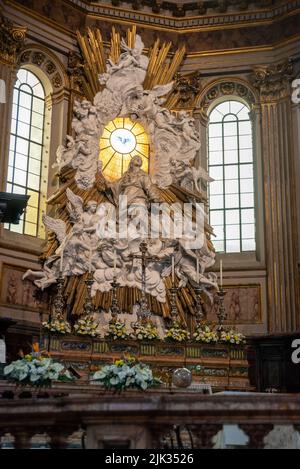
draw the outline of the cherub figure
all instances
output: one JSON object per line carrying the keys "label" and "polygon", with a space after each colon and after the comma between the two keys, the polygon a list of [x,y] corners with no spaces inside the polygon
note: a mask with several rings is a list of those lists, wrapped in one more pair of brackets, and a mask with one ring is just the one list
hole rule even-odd
{"label": "cherub figure", "polygon": [[140,36],[136,34],[136,38],[134,46],[132,49],[128,46],[123,38],[121,42],[121,49],[125,51],[120,56],[116,65],[108,58],[108,74],[111,75],[119,70],[126,69],[132,66],[142,68],[143,70],[147,70],[148,62],[149,61],[147,57],[142,55],[142,53],[144,46]]}

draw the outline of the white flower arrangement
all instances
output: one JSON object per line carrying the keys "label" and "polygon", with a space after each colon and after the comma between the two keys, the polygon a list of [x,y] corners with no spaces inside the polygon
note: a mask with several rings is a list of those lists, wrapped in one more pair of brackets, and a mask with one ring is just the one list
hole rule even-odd
{"label": "white flower arrangement", "polygon": [[99,334],[97,330],[99,323],[96,322],[91,315],[86,315],[84,316],[79,318],[74,325],[74,332],[78,335],[84,336],[97,337]]}
{"label": "white flower arrangement", "polygon": [[115,361],[113,365],[107,365],[101,368],[99,371],[95,372],[92,378],[93,381],[99,381],[106,389],[120,391],[131,388],[136,388],[144,391],[151,387],[155,386],[162,383],[161,381],[153,376],[152,371],[149,366],[138,362],[133,358],[128,358],[126,359],[120,359]]}
{"label": "white flower arrangement", "polygon": [[132,327],[134,331],[134,337],[138,340],[146,340],[150,341],[159,339],[159,335],[157,327],[153,323],[152,321],[148,319],[149,320],[143,321],[138,321],[132,324]]}
{"label": "white flower arrangement", "polygon": [[190,334],[187,330],[182,327],[179,321],[174,321],[169,329],[167,329],[166,334],[166,339],[171,341],[178,342],[183,342],[190,339]]}
{"label": "white flower arrangement", "polygon": [[41,385],[50,385],[52,381],[70,381],[74,379],[71,375],[68,370],[65,369],[64,365],[54,361],[48,357],[44,357],[38,354],[29,354],[24,357],[13,362],[4,368],[4,374],[8,379],[22,384]]}
{"label": "white flower arrangement", "polygon": [[132,338],[132,334],[129,333],[126,328],[125,322],[117,319],[115,320],[111,320],[109,323],[108,330],[106,334],[105,335],[106,338],[114,340],[124,340]]}
{"label": "white flower arrangement", "polygon": [[65,320],[61,314],[58,314],[53,317],[50,321],[42,323],[42,327],[50,332],[55,333],[64,334],[71,333],[71,327],[69,323]]}
{"label": "white flower arrangement", "polygon": [[197,326],[194,333],[193,334],[193,339],[198,342],[209,343],[217,343],[219,339],[218,334],[210,325],[202,323],[201,323],[197,325]]}
{"label": "white flower arrangement", "polygon": [[227,343],[237,345],[244,345],[246,342],[246,337],[241,333],[240,333],[233,329],[225,329],[220,331],[220,341],[224,343]]}

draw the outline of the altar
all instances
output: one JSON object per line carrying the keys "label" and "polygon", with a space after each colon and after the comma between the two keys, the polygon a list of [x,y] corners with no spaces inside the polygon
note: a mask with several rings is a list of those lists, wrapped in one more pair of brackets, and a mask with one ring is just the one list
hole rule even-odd
{"label": "altar", "polygon": [[[170,60],[167,55],[168,46],[158,44],[145,56],[142,39],[133,28],[127,32],[126,40],[113,30],[110,56],[106,57],[100,33],[89,31],[87,35],[78,35],[78,40],[86,65],[82,80],[86,99],[74,102],[72,132],[57,150],[56,170],[60,186],[48,201],[49,213],[42,218],[49,233],[48,242],[42,257],[43,267],[38,271],[29,270],[23,275],[41,289],[49,292],[50,302],[41,325],[41,346],[43,351],[73,370],[80,381],[88,380],[94,372],[126,355],[144,364],[163,382],[171,385],[174,370],[184,369],[195,383],[208,383],[216,390],[249,390],[248,369],[244,336],[234,329],[225,325],[226,316],[222,272],[222,263],[219,277],[212,270],[216,256],[212,240],[213,232],[209,224],[206,193],[211,178],[199,162],[200,140],[192,113],[176,110],[176,100],[173,94],[173,77],[184,56],[184,49],[179,49]],[[207,322],[207,312],[213,313],[214,323]],[[125,314],[133,316],[128,325],[123,318]],[[154,318],[160,318],[163,327],[158,328]],[[100,322],[106,314],[108,320]]]}

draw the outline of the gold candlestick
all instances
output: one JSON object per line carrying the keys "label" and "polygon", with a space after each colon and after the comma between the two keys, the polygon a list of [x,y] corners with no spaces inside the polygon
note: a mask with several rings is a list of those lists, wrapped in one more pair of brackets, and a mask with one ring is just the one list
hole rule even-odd
{"label": "gold candlestick", "polygon": [[218,324],[218,329],[220,332],[223,328],[223,324],[226,319],[227,319],[227,315],[224,303],[224,299],[227,292],[221,287],[217,293],[218,297],[218,308],[217,312]]}
{"label": "gold candlestick", "polygon": [[205,314],[203,308],[203,301],[201,297],[201,292],[202,294],[203,289],[202,285],[197,285],[194,290],[195,290],[196,296],[196,302],[195,306],[196,314],[196,319],[197,323],[198,323],[202,322],[205,316]]}
{"label": "gold candlestick", "polygon": [[86,289],[86,293],[84,305],[83,310],[84,310],[84,314],[85,316],[92,315],[94,311],[94,305],[93,305],[91,292],[93,283],[94,283],[93,277],[93,273],[89,272],[86,281],[85,279]]}
{"label": "gold candlestick", "polygon": [[120,313],[121,312],[118,304],[117,293],[117,291],[120,285],[117,281],[116,277],[114,275],[113,280],[111,283],[112,289],[112,302],[110,310],[111,310],[111,316],[113,321],[115,321]]}
{"label": "gold candlestick", "polygon": [[61,273],[57,279],[57,292],[55,296],[53,301],[54,311],[54,315],[56,316],[60,315],[63,316],[65,303],[65,298],[63,294],[64,280],[64,278]]}
{"label": "gold candlestick", "polygon": [[172,286],[170,289],[171,297],[170,306],[171,306],[170,310],[172,321],[174,322],[178,321],[178,312],[176,303],[178,288],[176,287],[175,286],[174,282]]}

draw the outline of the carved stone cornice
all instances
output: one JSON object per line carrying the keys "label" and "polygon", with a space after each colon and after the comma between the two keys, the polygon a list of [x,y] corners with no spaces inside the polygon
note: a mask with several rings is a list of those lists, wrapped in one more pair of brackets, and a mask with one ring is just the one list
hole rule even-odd
{"label": "carved stone cornice", "polygon": [[256,67],[255,66],[251,80],[255,88],[257,88],[263,102],[268,102],[286,97],[290,95],[290,84],[293,78],[293,64],[290,58],[286,60],[286,61],[268,66]]}
{"label": "carved stone cornice", "polygon": [[195,103],[196,98],[201,90],[201,73],[197,71],[187,75],[182,75],[178,73],[175,75],[175,79],[174,92],[179,93],[178,101],[176,107],[193,107]]}
{"label": "carved stone cornice", "polygon": [[17,57],[24,43],[25,38],[27,30],[27,28],[16,26],[9,20],[0,13],[0,62],[2,62],[11,65],[15,65],[17,62]]}

